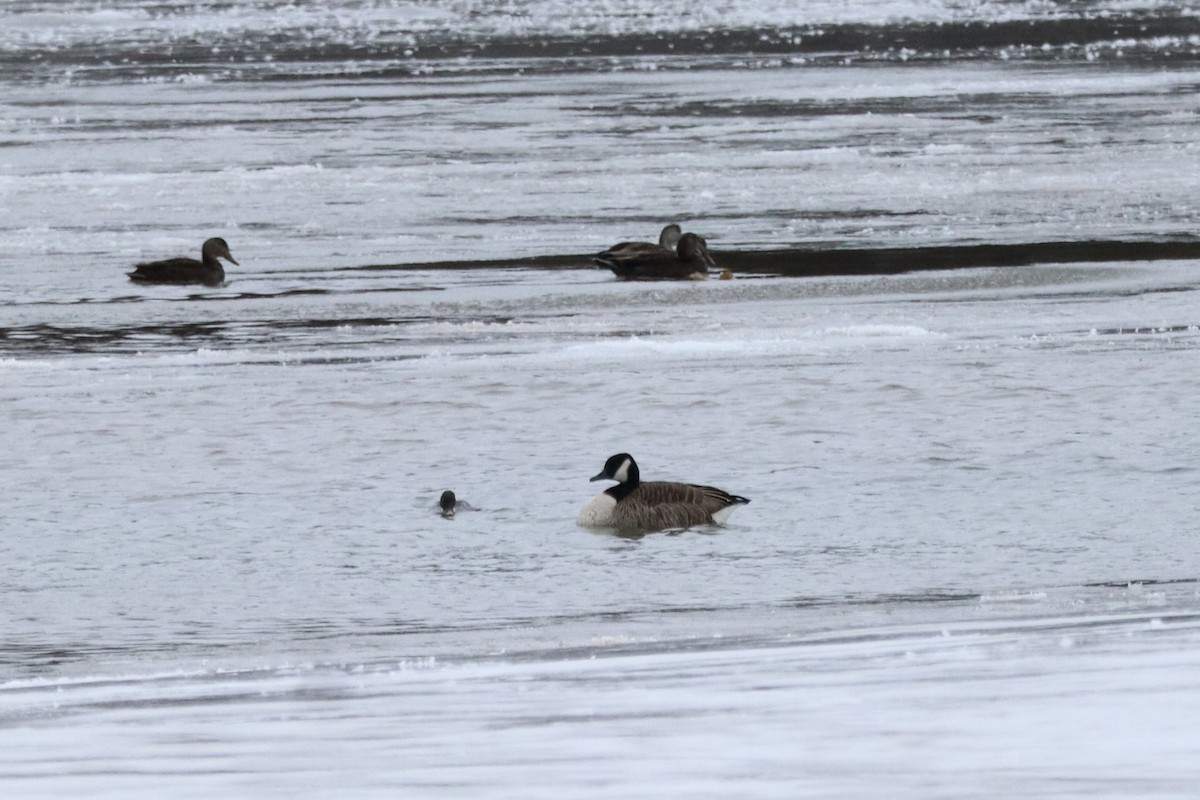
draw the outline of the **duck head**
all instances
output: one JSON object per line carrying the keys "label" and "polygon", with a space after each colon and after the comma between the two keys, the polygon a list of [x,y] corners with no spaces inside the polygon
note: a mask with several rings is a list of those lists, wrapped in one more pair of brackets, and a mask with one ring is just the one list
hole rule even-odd
{"label": "duck head", "polygon": [[670,250],[674,249],[682,234],[682,231],[679,225],[672,223],[664,227],[660,233],[659,242],[660,247]]}
{"label": "duck head", "polygon": [[202,255],[206,260],[210,259],[223,258],[235,265],[239,265],[237,261],[232,256],[227,242],[223,238],[216,237],[206,240],[202,247]]}
{"label": "duck head", "polygon": [[440,497],[439,503],[442,516],[447,517],[453,517],[455,513],[456,509],[457,500],[454,492],[450,490],[445,490]]}

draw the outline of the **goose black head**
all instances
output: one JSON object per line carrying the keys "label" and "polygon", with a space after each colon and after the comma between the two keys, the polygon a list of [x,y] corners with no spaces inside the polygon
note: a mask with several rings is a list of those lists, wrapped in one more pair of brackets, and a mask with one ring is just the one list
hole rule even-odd
{"label": "goose black head", "polygon": [[602,471],[590,479],[590,481],[605,480],[614,480],[621,484],[628,484],[635,486],[640,482],[640,475],[637,465],[632,456],[627,453],[619,453],[608,458]]}

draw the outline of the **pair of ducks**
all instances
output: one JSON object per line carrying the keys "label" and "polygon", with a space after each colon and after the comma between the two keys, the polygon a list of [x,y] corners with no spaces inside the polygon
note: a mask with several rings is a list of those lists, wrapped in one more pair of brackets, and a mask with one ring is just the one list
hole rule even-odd
{"label": "pair of ducks", "polygon": [[709,268],[717,268],[703,237],[693,233],[683,233],[679,225],[672,223],[662,229],[658,244],[646,242],[622,242],[595,256],[593,260],[597,265],[609,268],[617,277],[627,280],[702,280],[707,279]]}
{"label": "pair of ducks", "polygon": [[[609,457],[601,471],[591,481],[614,480],[618,483],[592,499],[581,511],[577,521],[580,526],[617,529],[622,532],[648,532],[666,529],[681,529],[703,524],[722,524],[738,506],[750,503],[749,499],[710,486],[666,481],[641,482],[639,469],[632,456],[626,452]],[[460,504],[452,490],[442,492],[439,502],[442,517],[452,518]]]}
{"label": "pair of ducks", "polygon": [[[701,280],[706,278],[709,268],[717,267],[703,238],[693,233],[683,233],[679,225],[671,223],[662,230],[658,244],[646,242],[623,242],[595,256],[593,260],[598,264],[609,268],[620,278],[627,280]],[[237,265],[224,238],[213,237],[203,243],[200,260],[181,257],[137,264],[128,275],[133,282],[143,284],[171,284],[175,285],[198,284],[215,287],[225,282],[225,273],[221,259]]]}

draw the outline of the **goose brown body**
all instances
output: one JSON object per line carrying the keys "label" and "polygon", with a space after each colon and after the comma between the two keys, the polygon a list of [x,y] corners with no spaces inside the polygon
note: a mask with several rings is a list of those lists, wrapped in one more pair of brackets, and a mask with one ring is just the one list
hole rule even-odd
{"label": "goose brown body", "polygon": [[132,282],[144,284],[171,284],[176,285],[199,284],[210,286],[217,286],[224,282],[225,272],[219,260],[223,258],[236,265],[239,263],[232,257],[228,244],[223,238],[216,237],[206,240],[202,247],[200,260],[186,257],[181,257],[137,264],[134,270],[127,274]]}
{"label": "goose brown body", "polygon": [[715,522],[713,515],[736,503],[746,501],[714,487],[661,481],[641,482],[636,489],[618,501],[613,511],[614,526],[622,529],[652,527],[656,529],[689,527],[702,524],[711,524]]}
{"label": "goose brown body", "polygon": [[650,531],[723,522],[736,506],[749,503],[748,499],[711,486],[677,482],[657,481],[641,482],[637,464],[629,454],[623,453],[609,457],[604,469],[591,480],[617,480],[617,484],[596,497],[581,512],[578,523],[585,526],[610,527],[625,531]]}

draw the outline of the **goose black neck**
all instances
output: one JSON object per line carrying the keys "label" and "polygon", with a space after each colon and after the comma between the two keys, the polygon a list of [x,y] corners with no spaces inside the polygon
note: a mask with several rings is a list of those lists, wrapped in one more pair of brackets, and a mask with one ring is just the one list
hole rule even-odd
{"label": "goose black neck", "polygon": [[640,473],[636,463],[630,457],[626,470],[626,480],[606,490],[607,493],[619,501],[630,494],[637,489],[640,484]]}

